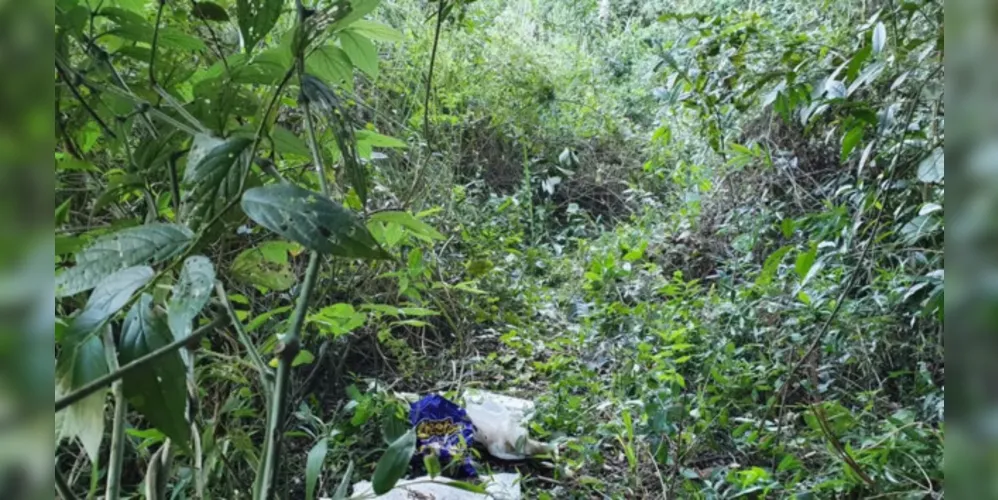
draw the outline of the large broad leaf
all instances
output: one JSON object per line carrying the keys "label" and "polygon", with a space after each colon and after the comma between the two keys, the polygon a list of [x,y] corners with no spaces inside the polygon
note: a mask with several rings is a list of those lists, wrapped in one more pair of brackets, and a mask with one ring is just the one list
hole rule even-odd
{"label": "large broad leaf", "polygon": [[379,460],[372,478],[372,486],[376,495],[382,495],[391,490],[408,469],[410,461],[415,451],[416,436],[413,430],[409,430],[390,445],[383,457]]}
{"label": "large broad leaf", "polygon": [[312,448],[308,453],[306,461],[306,500],[313,500],[315,489],[328,449],[328,440],[323,436]]}
{"label": "large broad leaf", "polygon": [[[190,437],[190,428],[185,418],[186,392],[185,371],[179,352],[173,352],[137,369],[124,378],[124,392],[132,406],[154,426],[181,446],[186,447]],[[173,339],[163,315],[153,310],[151,296],[145,293],[129,312],[124,324],[119,352],[121,364],[126,364],[169,344]]]}
{"label": "large broad leaf", "polygon": [[174,285],[172,295],[167,306],[168,322],[169,327],[175,339],[185,338],[190,335],[193,329],[192,323],[210,299],[215,279],[215,271],[210,259],[204,256],[199,255],[186,258],[180,274],[178,282]]}
{"label": "large broad leaf", "polygon": [[372,21],[362,19],[352,23],[345,32],[354,32],[362,35],[372,40],[377,40],[391,42],[397,42],[403,40],[403,35],[398,31],[387,25]]}
{"label": "large broad leaf", "polygon": [[230,70],[233,82],[242,83],[268,85],[276,83],[286,75],[292,63],[291,53],[284,47],[274,47],[258,54],[238,65],[233,65]]}
{"label": "large broad leaf", "polygon": [[70,349],[77,343],[81,342],[94,333],[106,320],[110,318],[128,303],[134,293],[152,279],[155,273],[151,267],[145,266],[134,266],[115,272],[102,281],[91,294],[82,312],[75,317],[67,335],[65,348]]}
{"label": "large broad leaf", "polygon": [[[125,39],[136,42],[151,43],[156,30],[153,24],[149,22],[141,15],[132,11],[114,7],[107,7],[100,10],[100,15],[112,21],[118,26],[109,32]],[[157,43],[164,47],[187,51],[198,51],[203,50],[207,47],[200,38],[189,35],[180,30],[160,25]]]}
{"label": "large broad leaf", "polygon": [[230,20],[228,14],[224,8],[214,2],[201,1],[193,4],[192,9],[192,14],[196,17],[205,20],[222,22]]}
{"label": "large broad leaf", "polygon": [[347,89],[353,90],[352,66],[348,55],[341,49],[333,45],[325,45],[309,54],[306,60],[306,71],[330,84],[343,84]]}
{"label": "large broad leaf", "polygon": [[242,198],[242,207],[247,216],[262,226],[280,235],[297,242],[311,250],[344,257],[379,259],[392,259],[391,255],[381,248],[359,218],[352,212],[321,194],[313,192],[291,184],[274,184],[246,190]]}
{"label": "large broad leaf", "polygon": [[[56,370],[56,396],[60,397],[108,373],[108,366],[103,343],[100,335],[93,335],[68,350],[64,350],[57,363]],[[96,392],[64,410],[56,437],[57,441],[67,438],[75,437],[79,439],[91,460],[97,462],[104,432],[104,410],[106,389]]]}
{"label": "large broad leaf", "polygon": [[243,38],[246,52],[250,53],[258,42],[264,39],[276,24],[282,10],[284,0],[237,0],[237,14],[238,22]]}
{"label": "large broad leaf", "polygon": [[165,223],[152,223],[140,226],[128,228],[100,237],[82,251],[75,255],[76,265],[64,271],[56,276],[56,289],[57,297],[70,296],[93,288],[107,277],[124,268],[141,264],[154,264],[171,258],[181,253],[187,248],[194,236],[193,232],[185,226]]}
{"label": "large broad leaf", "polygon": [[341,30],[351,25],[375,9],[381,2],[381,0],[351,0],[351,9],[349,13],[341,19],[331,25],[331,30]]}
{"label": "large broad leaf", "polygon": [[210,149],[202,156],[195,156],[184,172],[183,183],[185,190],[183,200],[182,215],[194,228],[216,215],[226,203],[238,196],[242,181],[249,163],[245,157],[253,140],[247,137],[234,137],[220,143],[215,143],[216,139],[205,139],[199,136],[195,141],[195,146],[200,142]]}
{"label": "large broad leaf", "polygon": [[372,42],[362,35],[355,33],[347,31],[340,34],[340,43],[342,48],[349,58],[353,65],[369,75],[372,79],[377,77],[378,73],[378,55],[377,50]]}
{"label": "large broad leaf", "polygon": [[310,158],[311,153],[307,145],[296,135],[284,127],[276,125],[271,132],[271,136],[274,149],[280,154],[289,154],[305,158]]}
{"label": "large broad leaf", "polygon": [[287,253],[292,244],[279,241],[265,242],[257,247],[245,250],[236,257],[231,266],[231,270],[233,277],[244,283],[269,289],[275,291],[284,291],[290,289],[297,280],[288,260]]}
{"label": "large broad leaf", "polygon": [[935,149],[929,156],[921,161],[918,166],[917,173],[918,178],[921,182],[928,183],[941,183],[944,178],[944,159],[943,148],[940,147]]}

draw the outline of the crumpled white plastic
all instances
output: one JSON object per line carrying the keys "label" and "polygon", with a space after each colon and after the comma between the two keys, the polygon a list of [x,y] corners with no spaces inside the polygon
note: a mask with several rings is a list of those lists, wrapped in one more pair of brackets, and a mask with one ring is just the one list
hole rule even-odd
{"label": "crumpled white plastic", "polygon": [[[521,500],[522,496],[520,484],[520,475],[511,473],[501,473],[490,476],[482,476],[483,484],[486,488],[487,494],[476,493],[463,490],[444,484],[453,481],[443,476],[431,479],[428,475],[410,480],[400,480],[393,489],[383,495],[375,497],[380,500],[409,500],[413,499],[434,500]],[[350,498],[373,497],[373,485],[368,481],[360,481],[353,485],[353,494]],[[327,497],[319,500],[329,500]]]}

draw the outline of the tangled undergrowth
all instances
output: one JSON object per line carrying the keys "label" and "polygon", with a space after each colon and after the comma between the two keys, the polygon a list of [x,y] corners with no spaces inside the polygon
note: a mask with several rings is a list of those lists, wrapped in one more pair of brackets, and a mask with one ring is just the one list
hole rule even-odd
{"label": "tangled undergrowth", "polygon": [[59,0],[57,11],[57,284],[57,400],[173,341],[198,336],[180,351],[58,409],[60,495],[157,498],[342,497],[339,485],[368,479],[405,434],[409,395],[440,392],[457,400],[463,389],[477,387],[533,400],[539,406],[529,432],[558,451],[523,463],[486,462],[493,470],[519,470],[526,498],[943,498],[943,141],[942,4],[933,0],[811,3],[804,2],[460,1],[215,1],[177,5],[135,0]]}

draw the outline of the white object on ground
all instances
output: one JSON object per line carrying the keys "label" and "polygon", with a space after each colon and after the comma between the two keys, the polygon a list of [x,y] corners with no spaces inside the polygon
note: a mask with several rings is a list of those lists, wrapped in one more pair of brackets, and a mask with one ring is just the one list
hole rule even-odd
{"label": "white object on ground", "polygon": [[[430,476],[425,476],[410,480],[400,480],[393,489],[383,495],[374,497],[372,484],[368,481],[361,481],[354,484],[352,498],[376,498],[382,500],[408,500],[412,499],[435,500],[521,500],[520,474],[500,473],[492,476],[483,476],[483,484],[486,488],[487,494],[474,493],[443,484],[453,480],[441,476],[431,480]],[[319,500],[331,500],[326,497]]]}
{"label": "white object on ground", "polygon": [[504,460],[521,460],[533,455],[548,451],[548,446],[529,438],[525,423],[533,414],[535,404],[526,400],[478,390],[467,390],[464,395],[466,412],[476,428],[475,441],[483,444],[492,456]]}

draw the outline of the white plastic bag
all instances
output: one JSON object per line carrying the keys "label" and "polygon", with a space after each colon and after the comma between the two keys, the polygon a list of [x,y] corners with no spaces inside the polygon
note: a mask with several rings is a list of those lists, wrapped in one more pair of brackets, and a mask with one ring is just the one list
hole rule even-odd
{"label": "white plastic bag", "polygon": [[533,411],[533,404],[526,400],[480,391],[467,391],[465,395],[467,414],[476,428],[475,441],[483,444],[491,455],[502,460],[521,460],[533,455],[547,451],[547,446],[530,438],[524,424]]}

